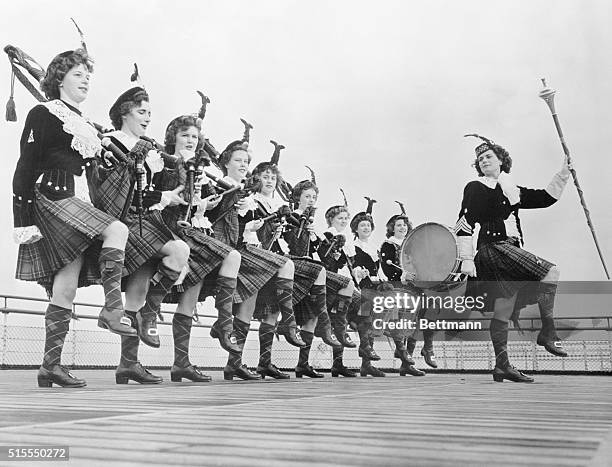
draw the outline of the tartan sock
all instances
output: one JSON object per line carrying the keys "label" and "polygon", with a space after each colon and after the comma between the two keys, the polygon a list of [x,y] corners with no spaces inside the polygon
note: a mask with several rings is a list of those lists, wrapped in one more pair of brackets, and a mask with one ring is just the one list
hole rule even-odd
{"label": "tartan sock", "polygon": [[365,317],[360,317],[357,323],[357,329],[360,341],[359,346],[362,349],[368,348],[370,345],[371,323],[370,320]]}
{"label": "tartan sock", "polygon": [[310,290],[309,304],[311,304],[316,315],[320,319],[323,314],[327,315],[326,300],[326,285],[313,285]]}
{"label": "tartan sock", "polygon": [[494,349],[496,360],[496,367],[503,369],[507,368],[509,365],[509,361],[507,351],[508,327],[508,322],[506,322],[493,318],[490,323],[490,333],[491,339]]}
{"label": "tartan sock", "polygon": [[45,341],[43,361],[42,366],[48,370],[51,370],[53,366],[61,364],[61,354],[66,335],[69,329],[69,326],[72,315],[72,310],[68,308],[64,308],[53,304],[49,304],[45,313]]}
{"label": "tartan sock", "polygon": [[342,347],[343,348],[332,347],[332,351],[333,361],[332,366],[333,368],[342,367],[343,365],[343,354],[344,348]]}
{"label": "tartan sock", "polygon": [[542,338],[546,341],[556,341],[560,340],[557,334],[553,314],[557,284],[553,283],[541,282],[538,285],[538,290],[537,301],[542,324],[541,333]]}
{"label": "tartan sock", "polygon": [[233,295],[237,285],[237,279],[219,275],[216,282],[217,287],[217,292],[215,298],[215,306],[218,311],[218,318],[219,328],[226,330],[231,330],[233,321],[232,307],[233,305]]}
{"label": "tartan sock", "polygon": [[414,337],[408,337],[410,338],[406,338],[406,348],[407,352],[411,357],[413,354],[414,350],[416,346],[416,339],[412,338]]}
{"label": "tartan sock", "polygon": [[434,331],[430,329],[425,329],[427,330],[423,330],[423,336],[424,342],[423,347],[424,349],[429,351],[433,351],[433,343]]}
{"label": "tartan sock", "polygon": [[[120,366],[129,366],[138,362],[138,352],[140,340],[138,336],[133,337],[121,336],[121,353]],[[127,310],[123,314],[130,319],[132,328],[137,329],[136,312]]]}
{"label": "tartan sock", "polygon": [[310,352],[312,343],[314,336],[312,332],[305,331],[301,331],[300,336],[306,345],[299,349],[298,367],[304,367],[308,366]]}
{"label": "tartan sock", "polygon": [[260,349],[259,366],[266,367],[271,364],[271,356],[274,334],[277,326],[268,324],[269,323],[262,322],[259,327],[259,337]]}
{"label": "tartan sock", "polygon": [[104,247],[101,250],[98,261],[101,273],[101,277],[105,298],[105,302],[104,307],[108,310],[123,310],[123,302],[121,292],[121,279],[125,255],[124,251],[116,248]]}
{"label": "tartan sock", "polygon": [[240,349],[240,353],[234,353],[230,352],[228,356],[228,366],[235,368],[239,368],[242,364],[242,354],[251,323],[242,322],[244,321],[234,317],[233,324],[234,333],[236,337],[237,343]]}
{"label": "tartan sock", "polygon": [[140,310],[142,317],[155,315],[159,312],[161,304],[164,298],[178,278],[181,271],[177,271],[169,268],[161,261],[158,266],[157,272],[151,280],[150,286],[146,298],[144,306]]}
{"label": "tartan sock", "polygon": [[293,287],[294,281],[291,279],[276,277],[276,294],[277,302],[281,315],[281,324],[286,325],[296,325],[293,309]]}
{"label": "tartan sock", "polygon": [[192,317],[175,312],[172,323],[172,328],[174,344],[174,365],[183,368],[189,367],[191,364],[189,358],[189,346],[192,324]]}

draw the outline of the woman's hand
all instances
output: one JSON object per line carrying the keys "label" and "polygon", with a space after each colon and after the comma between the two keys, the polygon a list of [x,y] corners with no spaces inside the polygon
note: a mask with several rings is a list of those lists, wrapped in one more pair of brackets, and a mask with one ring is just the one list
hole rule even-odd
{"label": "woman's hand", "polygon": [[247,200],[244,198],[241,199],[235,203],[235,207],[238,211],[243,210],[248,208],[249,204],[248,200]]}
{"label": "woman's hand", "polygon": [[466,260],[462,260],[461,269],[461,273],[465,274],[471,277],[476,277],[476,271],[475,264],[473,260],[465,259]]}
{"label": "woman's hand", "polygon": [[184,187],[183,185],[179,185],[178,187],[171,191],[166,191],[162,192],[161,203],[164,206],[187,205],[188,203],[184,201],[182,197],[179,194],[183,191]]}
{"label": "woman's hand", "polygon": [[407,283],[416,279],[416,273],[411,271],[403,271],[400,280],[402,284],[407,284]]}
{"label": "woman's hand", "polygon": [[250,231],[255,232],[261,228],[264,224],[264,220],[258,219],[260,220],[255,220],[247,222],[245,226],[245,230],[249,230]]}
{"label": "woman's hand", "polygon": [[203,199],[207,201],[206,210],[211,210],[218,206],[221,201],[222,197],[223,196],[216,194],[218,195],[212,195]]}

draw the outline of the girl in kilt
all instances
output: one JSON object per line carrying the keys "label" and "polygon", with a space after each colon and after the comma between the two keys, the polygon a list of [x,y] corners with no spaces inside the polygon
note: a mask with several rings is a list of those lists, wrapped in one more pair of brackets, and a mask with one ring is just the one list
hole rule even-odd
{"label": "girl in kilt", "polygon": [[[530,304],[538,303],[542,326],[536,342],[554,355],[564,357],[568,354],[561,348],[553,319],[554,300],[560,271],[556,265],[523,249],[523,238],[519,217],[519,210],[549,207],[560,198],[570,174],[566,159],[546,189],[532,189],[516,186],[509,176],[512,160],[508,152],[502,147],[485,138],[478,136],[484,142],[475,148],[476,156],[474,164],[479,177],[465,186],[461,208],[455,230],[458,237],[462,262],[461,271],[469,276],[467,293],[476,296],[486,294],[486,309],[494,311],[490,326],[490,333],[496,357],[496,363],[493,373],[493,380],[500,383],[505,379],[517,382],[534,382],[531,378],[511,366],[507,355],[508,319],[518,325],[518,317],[521,309]],[[474,258],[472,237],[476,223],[481,226],[477,242],[477,252]]]}
{"label": "girl in kilt", "polygon": [[[237,305],[233,324],[240,352],[230,354],[227,365],[224,369],[224,378],[231,381],[235,375],[241,379],[260,379],[260,375],[252,372],[242,362],[242,353],[249,330],[251,320],[256,303],[257,293],[268,281],[273,280],[275,285],[275,298],[283,317],[277,329],[277,333],[283,335],[290,344],[300,347],[305,344],[296,333],[297,327],[293,311],[292,297],[294,281],[294,264],[290,259],[259,248],[253,245],[249,237],[256,236],[256,232],[264,222],[253,220],[255,206],[252,196],[247,196],[247,190],[240,189],[224,196],[218,206],[211,210],[209,216],[213,224],[212,227],[216,238],[239,251],[242,257],[234,300]],[[225,176],[223,180],[226,184],[236,187],[243,181],[247,174],[251,158],[248,148],[248,143],[241,141],[231,142],[220,156],[219,163]]]}
{"label": "girl in kilt", "polygon": [[[345,199],[345,204],[333,206],[326,211],[325,216],[328,228],[324,233],[325,237],[318,251],[321,258],[328,272],[337,273],[342,270],[348,275],[349,280],[354,279],[357,283],[357,278],[354,278],[353,262],[355,255],[354,244],[346,231],[350,216]],[[369,336],[372,325],[367,307],[362,308],[361,294],[358,288],[354,288],[346,310],[336,309],[335,314],[329,302],[328,308],[335,333],[339,340],[342,335],[348,339],[346,332],[348,323],[351,323],[351,327],[357,330],[360,336],[359,356],[371,360],[381,360],[370,345]],[[355,377],[357,374],[343,365],[343,349],[333,348],[332,378],[340,375],[347,377]],[[337,238],[341,237],[342,248],[334,248],[330,247]],[[363,315],[368,312],[368,316]]]}
{"label": "girl in kilt", "polygon": [[375,200],[368,200],[367,211],[358,213],[353,217],[350,223],[351,230],[355,237],[355,254],[353,262],[353,268],[354,276],[361,291],[362,296],[361,313],[357,327],[360,337],[360,354],[362,361],[360,372],[361,376],[385,377],[385,373],[372,365],[370,361],[381,359],[373,352],[374,334],[372,327],[372,307],[367,295],[374,296],[381,281],[378,276],[379,261],[378,252],[369,242],[370,237],[375,227],[372,215],[372,207]]}
{"label": "girl in kilt", "polygon": [[[400,266],[399,254],[401,246],[405,237],[412,229],[412,224],[403,211],[402,214],[391,216],[386,225],[386,239],[381,246],[380,250],[381,268],[389,282],[385,283],[390,290],[396,290],[395,287],[400,287],[404,293],[408,291],[406,281],[408,279],[413,279],[413,273],[403,272]],[[410,375],[415,376],[422,376],[426,374],[414,366],[415,362],[412,357],[417,341],[404,330],[393,329],[388,331],[395,345],[394,357],[400,359],[402,363],[399,370],[400,376]],[[433,359],[433,332],[428,330],[423,331],[424,339],[424,346],[421,354],[431,360],[426,362],[432,367],[435,363]],[[398,315],[392,317],[397,320],[411,319],[413,315],[404,308],[392,311]],[[428,354],[426,349],[430,349]]]}
{"label": "girl in kilt", "polygon": [[[293,304],[297,323],[300,327],[300,336],[305,344],[300,350],[300,357],[297,368],[305,367],[308,363],[308,357],[318,319],[323,314],[328,324],[323,339],[326,344],[333,346],[342,346],[332,334],[326,307],[326,271],[320,263],[304,256],[291,255],[291,246],[282,236],[284,228],[278,220],[266,222],[257,232],[259,241],[262,247],[280,255],[289,255],[294,263],[295,271],[294,277]],[[272,343],[280,311],[278,305],[269,299],[273,291],[270,282],[258,295],[254,317],[262,322],[259,327],[260,356],[257,372],[264,378],[268,376],[278,379],[287,379],[290,375],[280,372],[271,362]],[[282,179],[276,164],[267,162],[258,164],[251,175],[259,180],[258,189],[254,196],[260,213],[267,216],[285,208],[286,212],[290,214],[289,207],[273,195]],[[307,237],[312,227],[306,225],[302,230]],[[299,305],[303,302],[304,306]]]}
{"label": "girl in kilt", "polygon": [[[189,345],[193,314],[199,300],[205,300],[207,294],[215,294],[215,306],[218,311],[218,320],[213,324],[212,328],[222,347],[229,352],[240,353],[233,327],[232,305],[241,261],[240,252],[209,235],[204,228],[196,227],[204,222],[203,214],[207,208],[214,208],[220,200],[219,196],[216,202],[203,200],[196,194],[193,201],[196,211],[193,215],[191,227],[178,224],[185,216],[186,210],[179,206],[170,206],[165,208],[162,213],[164,220],[174,233],[186,242],[190,246],[189,271],[180,285],[174,286],[172,293],[168,294],[165,301],[178,304],[172,322],[175,358],[171,371],[171,381],[179,382],[184,378],[197,382],[211,381],[211,377],[204,374],[189,361]],[[201,160],[204,141],[201,129],[201,119],[190,115],[185,115],[176,118],[169,123],[165,135],[165,149],[168,154],[180,155],[183,164],[193,164],[194,168],[205,163]],[[185,183],[182,170],[160,172],[154,180],[156,188],[162,190],[172,190]],[[196,184],[209,183],[203,174]],[[209,286],[202,296],[204,286]]]}
{"label": "girl in kilt", "polygon": [[[163,220],[161,210],[166,207],[185,203],[179,195],[182,187],[169,191],[158,190],[152,184],[153,175],[164,170],[164,162],[151,143],[142,139],[150,121],[151,113],[148,94],[142,87],[134,87],[120,95],[109,111],[111,122],[116,130],[105,135],[127,155],[126,159],[109,169],[99,168],[99,194],[97,198],[100,208],[121,218],[128,227],[131,233],[126,250],[126,267],[129,276],[125,282],[126,302],[126,313],[130,318],[133,328],[138,330],[138,337],[122,337],[120,362],[116,372],[116,384],[127,384],[129,380],[144,384],[157,384],[164,380],[142,367],[138,359],[139,338],[144,344],[156,348],[160,347],[156,322],[162,301],[187,264],[189,253],[189,246],[174,235]],[[138,215],[137,176],[142,176],[142,219]],[[138,175],[133,169],[137,160],[143,160],[144,174]],[[142,236],[139,232],[142,224]]]}
{"label": "girl in kilt", "polygon": [[[326,313],[319,311],[320,305],[314,301],[303,300],[297,304],[296,313],[304,323],[316,316],[317,320],[313,333],[313,337],[320,337],[327,343],[332,345],[332,352],[336,353],[343,347],[356,347],[346,333],[346,322],[337,319],[337,315],[346,316],[347,309],[351,302],[355,287],[350,278],[329,270],[325,261],[322,261],[325,271],[326,282],[325,283]],[[319,189],[315,183],[313,173],[313,180],[305,180],[296,184],[292,191],[292,199],[297,208],[294,212],[306,226],[299,238],[295,228],[286,232],[285,237],[292,255],[313,258],[323,243],[320,236],[316,233],[312,223],[316,201],[318,197]],[[307,346],[300,350],[298,364],[295,369],[296,377],[324,378],[323,374],[315,370],[309,363],[312,336],[305,334]],[[335,336],[340,345],[333,345],[331,335]],[[346,374],[355,374],[346,369]]]}
{"label": "girl in kilt", "polygon": [[135,335],[124,315],[120,285],[124,261],[124,252],[128,234],[127,228],[113,217],[97,209],[92,205],[85,173],[92,170],[96,156],[100,154],[101,146],[95,130],[81,115],[79,106],[87,97],[92,66],[85,50],[78,49],[57,55],[52,61],[41,84],[41,88],[50,100],[33,108],[28,115],[20,143],[21,152],[13,180],[13,204],[15,235],[19,248],[16,277],[23,280],[39,282],[50,296],[50,303],[45,314],[45,344],[43,362],[38,374],[38,384],[42,387],[50,387],[54,384],[65,387],[84,387],[87,382],[73,376],[61,364],[61,352],[68,329],[77,288],[101,282],[105,293],[105,304],[99,316],[98,325],[121,335]]}

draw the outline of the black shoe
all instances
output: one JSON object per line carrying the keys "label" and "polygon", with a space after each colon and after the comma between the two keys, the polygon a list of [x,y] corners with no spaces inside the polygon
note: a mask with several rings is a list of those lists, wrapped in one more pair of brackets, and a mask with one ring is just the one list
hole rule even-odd
{"label": "black shoe", "polygon": [[226,330],[218,328],[215,323],[211,326],[210,335],[211,337],[219,339],[219,342],[222,348],[228,352],[233,353],[241,353],[240,347],[237,343],[236,337],[232,329]]}
{"label": "black shoe", "polygon": [[546,341],[539,335],[537,339],[537,344],[544,347],[548,352],[556,356],[561,357],[566,357],[569,355],[563,349],[558,341],[552,340]]}
{"label": "black shoe", "polygon": [[85,387],[87,385],[85,380],[74,377],[69,371],[68,369],[60,365],[54,365],[51,370],[49,370],[41,366],[38,373],[37,378],[39,387],[52,387],[52,383],[62,387],[77,388]]}
{"label": "black shoe", "polygon": [[305,347],[306,343],[301,339],[297,331],[297,325],[293,324],[278,324],[276,333],[279,335],[283,335],[288,343],[294,346],[299,347]]}
{"label": "black shoe", "polygon": [[496,382],[501,382],[505,379],[515,382],[528,383],[533,383],[534,379],[527,376],[513,367],[509,365],[507,368],[503,369],[496,366],[493,372],[493,380]]}
{"label": "black shoe", "polygon": [[376,353],[372,347],[368,345],[366,348],[359,346],[358,353],[359,357],[369,360],[373,361],[377,361],[381,359],[381,357],[377,354]]}
{"label": "black shoe", "polygon": [[182,382],[183,378],[190,380],[193,382],[210,382],[212,379],[212,377],[203,373],[194,365],[190,365],[186,367],[181,367],[173,365],[170,373],[172,382]]}
{"label": "black shoe", "polygon": [[295,369],[296,378],[301,378],[304,376],[311,378],[324,378],[323,374],[315,370],[312,366],[308,365],[304,365],[306,366],[297,366]]}
{"label": "black shoe", "polygon": [[261,376],[258,374],[249,370],[247,366],[244,364],[237,368],[234,368],[226,365],[224,369],[224,380],[233,380],[234,376],[239,378],[243,380],[260,380]]}
{"label": "black shoe", "polygon": [[408,354],[407,350],[404,350],[406,349],[400,351],[396,348],[394,352],[394,357],[399,359],[403,362],[407,363],[409,365],[413,365],[416,363],[415,362],[411,355]]}
{"label": "black shoe", "polygon": [[386,376],[384,372],[377,368],[371,365],[364,365],[362,364],[360,371],[360,376],[365,377],[369,375],[370,375],[374,377],[384,377]]}
{"label": "black shoe", "polygon": [[260,374],[263,380],[267,376],[271,377],[275,379],[289,379],[290,375],[286,373],[281,372],[277,367],[272,364],[265,366],[257,366],[256,372]]}
{"label": "black shoe", "polygon": [[348,368],[343,365],[340,366],[332,367],[331,372],[332,377],[336,377],[340,376],[347,377],[356,377],[357,373],[354,372]]}
{"label": "black shoe", "polygon": [[320,337],[323,341],[323,342],[329,346],[339,348],[343,347],[343,344],[339,341],[338,340],[335,335],[334,336],[329,328],[321,332],[320,335],[315,334],[315,336]]}
{"label": "black shoe", "polygon": [[140,313],[136,313],[136,317],[138,329],[138,335],[140,339],[144,344],[154,348],[160,348],[160,341],[157,326],[157,314],[152,314],[144,316]]}
{"label": "black shoe", "polygon": [[159,384],[163,382],[163,378],[153,374],[147,369],[142,366],[140,362],[137,362],[128,366],[119,365],[115,374],[116,384],[127,384],[129,380],[142,384]]}
{"label": "black shoe", "polygon": [[433,368],[437,368],[438,366],[435,357],[433,349],[427,349],[423,348],[422,347],[421,354],[424,358],[426,364],[429,366]]}
{"label": "black shoe", "polygon": [[109,330],[110,332],[129,337],[136,337],[138,334],[136,330],[132,326],[131,320],[126,316],[124,314],[123,310],[118,309],[114,310],[110,310],[103,306],[98,318],[98,327]]}
{"label": "black shoe", "polygon": [[400,366],[399,372],[400,376],[412,375],[413,376],[424,376],[427,374],[426,373],[418,369],[413,365],[402,363],[401,368]]}
{"label": "black shoe", "polygon": [[352,341],[352,340],[346,332],[342,334],[338,333],[335,333],[335,335],[340,343],[341,343],[343,347],[350,348],[354,348],[358,346]]}

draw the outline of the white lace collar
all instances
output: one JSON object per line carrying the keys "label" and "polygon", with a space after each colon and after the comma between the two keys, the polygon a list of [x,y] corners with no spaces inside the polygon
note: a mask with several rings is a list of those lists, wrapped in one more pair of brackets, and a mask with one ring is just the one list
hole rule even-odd
{"label": "white lace collar", "polygon": [[[164,167],[164,162],[160,154],[157,150],[151,149],[145,158],[145,163],[153,174],[160,172]],[[120,130],[116,130],[106,134],[104,136],[111,136],[118,140],[129,152],[134,147],[139,140],[139,138],[128,134]]]}
{"label": "white lace collar", "polygon": [[129,151],[134,147],[138,140],[135,136],[130,135],[120,130],[116,130],[109,133],[106,133],[105,136],[113,137],[123,144],[124,147]]}
{"label": "white lace collar", "polygon": [[355,247],[359,247],[365,253],[366,253],[371,257],[374,262],[378,261],[378,251],[374,245],[369,242],[365,242],[359,239],[356,239],[354,243]]}
{"label": "white lace collar", "polygon": [[68,107],[61,99],[56,99],[43,104],[48,110],[53,115],[63,122],[63,130],[67,133],[73,136],[71,144],[71,148],[77,151],[85,159],[95,158],[100,152],[102,147],[100,139],[98,138],[96,129],[83,117]]}
{"label": "white lace collar", "polygon": [[282,205],[286,204],[282,200],[273,197],[271,198],[265,196],[259,192],[254,194],[254,199],[260,202],[266,209],[269,213],[276,212]]}
{"label": "white lace collar", "polygon": [[498,180],[493,178],[483,176],[479,176],[476,180],[480,182],[489,188],[494,189],[498,183]]}
{"label": "white lace collar", "polygon": [[403,239],[401,240],[398,239],[394,236],[388,237],[385,241],[394,245],[400,248],[403,242]]}

